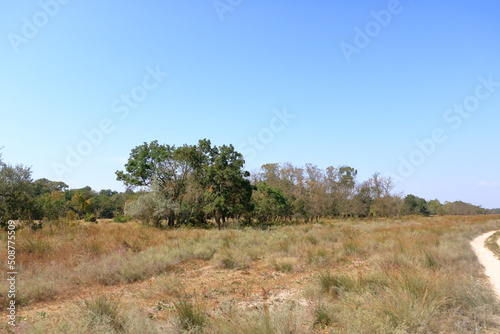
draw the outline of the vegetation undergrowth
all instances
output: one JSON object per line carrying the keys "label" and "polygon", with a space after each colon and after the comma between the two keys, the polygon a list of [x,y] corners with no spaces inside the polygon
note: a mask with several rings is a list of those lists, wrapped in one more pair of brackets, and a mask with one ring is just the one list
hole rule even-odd
{"label": "vegetation undergrowth", "polygon": [[[500,306],[486,286],[481,284],[481,267],[469,245],[470,240],[484,232],[500,228],[500,218],[488,216],[443,216],[445,217],[354,220],[326,220],[319,224],[312,223],[278,227],[268,230],[246,228],[217,230],[197,229],[174,229],[160,230],[135,223],[92,223],[48,224],[41,230],[18,230],[20,274],[18,302],[33,307],[40,301],[51,301],[78,293],[79,289],[105,289],[109,286],[143,281],[156,278],[147,293],[163,300],[139,307],[135,299],[115,297],[97,297],[72,310],[64,311],[62,318],[30,318],[24,322],[24,333],[83,333],[90,331],[106,333],[309,333],[492,333],[500,331]],[[229,277],[244,277],[238,285],[226,283],[215,289],[199,278],[225,274]],[[190,278],[180,269],[192,261],[197,261],[204,270]],[[0,282],[1,291],[7,291],[6,282]],[[187,289],[181,296],[178,292],[180,285]],[[8,300],[3,294],[0,298],[5,306]],[[258,284],[267,284],[265,293],[257,293],[265,287]],[[7,255],[3,246],[1,256]]]}
{"label": "vegetation undergrowth", "polygon": [[491,235],[485,242],[486,247],[492,251],[499,260],[500,258],[500,246],[498,243],[498,242],[500,238],[500,231],[498,231]]}

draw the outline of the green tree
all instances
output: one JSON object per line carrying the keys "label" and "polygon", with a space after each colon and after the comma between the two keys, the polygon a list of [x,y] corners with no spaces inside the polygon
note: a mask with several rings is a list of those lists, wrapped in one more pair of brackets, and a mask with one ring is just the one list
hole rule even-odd
{"label": "green tree", "polygon": [[290,163],[281,164],[266,164],[262,166],[259,174],[256,178],[257,180],[266,182],[270,186],[276,188],[281,189],[292,205],[293,218],[301,218],[307,221],[312,214],[311,211],[311,197],[307,187],[307,178],[304,169],[293,165]]}
{"label": "green tree", "polygon": [[66,198],[64,193],[59,191],[54,191],[49,193],[45,193],[35,198],[35,202],[38,209],[39,215],[37,218],[41,219],[43,218],[47,218],[51,220],[56,220],[61,217],[65,215],[68,209],[68,202]]}
{"label": "green tree", "polygon": [[256,187],[256,191],[254,191],[252,197],[254,205],[254,214],[260,222],[282,220],[289,219],[293,213],[291,202],[280,188],[278,188],[269,186],[266,182],[260,182]]}
{"label": "green tree", "polygon": [[173,226],[175,222],[182,223],[195,221],[200,222],[213,216],[219,229],[228,217],[237,217],[250,209],[250,201],[252,189],[251,185],[247,178],[250,175],[242,170],[244,163],[243,157],[231,145],[218,147],[212,146],[209,140],[199,140],[198,145],[185,145],[178,147],[167,145],[160,145],[156,140],[149,144],[145,143],[133,149],[128,162],[125,166],[125,171],[116,171],[117,179],[125,182],[126,185],[144,187],[154,195],[147,195],[141,206],[149,213],[154,211],[157,218],[161,220],[166,219],[169,226]]}
{"label": "green tree", "polygon": [[117,202],[113,200],[114,196],[118,194],[118,192],[109,189],[105,189],[100,191],[97,195],[92,197],[90,203],[96,217],[99,218],[113,218],[118,208],[116,206]]}
{"label": "green tree", "polygon": [[138,187],[142,187],[155,193],[154,197],[148,196],[149,202],[154,198],[161,203],[162,211],[161,217],[165,217],[169,226],[173,226],[180,213],[187,187],[188,178],[197,162],[193,154],[193,148],[186,145],[178,148],[168,145],[160,145],[156,140],[149,144],[145,143],[133,149],[125,167],[125,171],[116,171],[117,180],[123,181],[127,186]]}
{"label": "green tree", "polygon": [[68,210],[75,212],[80,219],[89,214],[94,214],[93,199],[98,194],[88,186],[83,188],[67,190],[65,193],[66,200],[68,201]]}
{"label": "green tree", "polygon": [[403,203],[403,212],[404,214],[417,215],[422,215],[426,216],[430,215],[430,212],[429,212],[427,203],[425,199],[409,194],[404,198]]}
{"label": "green tree", "polygon": [[129,159],[125,167],[125,171],[116,171],[117,180],[122,181],[128,186],[150,187],[155,179],[161,179],[160,174],[165,172],[166,168],[165,168],[173,153],[173,148],[167,145],[162,145],[158,144],[158,141],[154,141],[149,144],[145,143],[132,149]]}
{"label": "green tree", "polygon": [[31,219],[35,214],[35,210],[32,193],[33,193],[33,182],[31,176],[31,169],[20,165],[13,166],[5,163],[0,159],[0,224],[6,224],[7,221],[11,219]]}
{"label": "green tree", "polygon": [[439,200],[435,199],[436,200],[432,200],[428,201],[427,205],[429,212],[430,215],[437,215],[439,211],[440,207],[442,207],[442,205]]}
{"label": "green tree", "polygon": [[371,207],[374,201],[374,198],[372,188],[370,182],[366,181],[356,186],[356,192],[353,198],[352,202],[353,206],[352,211],[353,215],[359,217],[366,217],[370,215]]}
{"label": "green tree", "polygon": [[334,216],[347,216],[353,214],[354,209],[353,204],[353,199],[355,194],[356,184],[357,170],[348,166],[341,166],[337,168],[331,166],[326,169],[325,179],[327,190],[326,188],[327,195],[329,198],[329,213]]}
{"label": "green tree", "polygon": [[242,155],[234,149],[232,145],[224,145],[220,147],[214,147],[209,151],[208,162],[204,167],[204,172],[206,179],[202,181],[205,192],[205,201],[204,212],[213,216],[219,229],[225,222],[227,217],[238,217],[243,213],[251,210],[251,205],[252,187],[248,178],[250,174],[242,169],[245,162]]}
{"label": "green tree", "polygon": [[63,182],[53,181],[51,181],[45,178],[41,178],[43,179],[37,179],[33,184],[33,195],[36,197],[47,193],[58,192],[64,192],[68,189],[68,185]]}
{"label": "green tree", "polygon": [[35,218],[40,219],[47,218],[51,220],[55,220],[65,215],[68,209],[68,202],[66,199],[65,191],[68,189],[68,185],[62,182],[52,181],[44,178],[33,181],[32,190],[32,195],[34,199],[34,203],[36,210]]}
{"label": "green tree", "polygon": [[469,203],[466,203],[462,201],[457,201],[453,202],[446,202],[443,206],[439,208],[439,214],[456,215],[467,215],[484,214],[486,210],[481,207],[473,205]]}
{"label": "green tree", "polygon": [[312,164],[306,164],[305,167],[306,178],[305,185],[306,200],[308,217],[317,221],[318,221],[320,217],[324,216],[328,213],[329,201],[327,194],[327,189],[326,178],[323,170]]}

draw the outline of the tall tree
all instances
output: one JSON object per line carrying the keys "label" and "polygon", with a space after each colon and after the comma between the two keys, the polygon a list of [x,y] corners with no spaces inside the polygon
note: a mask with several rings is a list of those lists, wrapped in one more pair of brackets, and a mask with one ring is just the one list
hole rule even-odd
{"label": "tall tree", "polygon": [[405,214],[416,215],[422,215],[426,216],[430,215],[429,209],[428,208],[428,204],[425,199],[409,194],[404,198],[403,203],[403,213]]}
{"label": "tall tree", "polygon": [[387,217],[395,215],[397,212],[397,204],[400,199],[400,194],[393,194],[394,187],[394,183],[391,177],[384,177],[379,174],[381,173],[374,173],[372,177],[368,181],[369,186],[371,190],[371,195],[373,200],[370,212],[371,215],[377,217]]}
{"label": "tall tree", "polygon": [[306,182],[306,186],[307,200],[306,198],[308,216],[318,221],[320,217],[324,216],[327,214],[329,203],[328,197],[326,195],[327,191],[327,187],[324,173],[321,169],[316,166],[312,164],[306,164],[305,169],[307,179]]}
{"label": "tall tree", "polygon": [[33,191],[33,181],[31,175],[31,169],[27,167],[20,165],[13,166],[0,161],[0,224],[6,224],[7,221],[11,219],[30,219],[35,215],[32,195]]}
{"label": "tall tree", "polygon": [[290,218],[293,213],[292,206],[289,200],[283,191],[279,188],[269,186],[266,182],[261,182],[257,184],[256,189],[252,195],[254,206],[254,214],[259,222],[285,220]]}
{"label": "tall tree", "polygon": [[145,143],[132,149],[129,159],[125,166],[125,171],[116,171],[117,180],[122,181],[128,186],[150,187],[155,180],[163,181],[169,177],[169,166],[172,160],[173,152],[175,148],[168,145],[160,145],[156,140],[149,143]]}
{"label": "tall tree", "polygon": [[169,226],[173,226],[180,211],[182,203],[182,198],[186,189],[188,176],[192,170],[189,159],[191,156],[190,148],[186,146],[178,148],[168,145],[160,145],[158,141],[154,141],[149,144],[145,143],[133,149],[125,168],[125,172],[121,171],[116,171],[117,179],[123,181],[127,186],[138,187],[144,187],[151,191],[158,193],[153,197],[159,200],[158,205],[161,205],[162,216],[165,215]]}
{"label": "tall tree", "polygon": [[52,181],[45,178],[41,178],[43,179],[37,179],[33,184],[33,188],[34,196],[39,196],[46,193],[59,192],[63,192],[67,190],[69,188],[67,184],[63,182],[56,181]]}
{"label": "tall tree", "polygon": [[242,155],[234,149],[232,145],[224,145],[219,148],[215,147],[210,151],[209,163],[205,166],[206,174],[206,185],[205,192],[207,203],[204,208],[205,212],[213,216],[219,229],[225,221],[227,217],[237,217],[241,214],[251,209],[251,203],[252,187],[248,178],[250,174],[242,169],[245,162]]}
{"label": "tall tree", "polygon": [[434,199],[436,200],[432,200],[428,201],[428,205],[429,214],[434,215],[438,214],[440,207],[442,207],[442,205],[438,199]]}
{"label": "tall tree", "polygon": [[330,214],[337,216],[344,216],[353,214],[353,201],[356,185],[357,170],[348,166],[341,166],[337,168],[331,166],[326,169],[325,179],[326,178],[327,193],[330,200]]}
{"label": "tall tree", "polygon": [[244,160],[241,154],[235,151],[232,145],[219,147],[211,145],[209,140],[204,139],[199,141],[197,145],[185,145],[180,147],[161,145],[156,141],[149,144],[145,143],[132,150],[125,172],[117,171],[117,179],[124,181],[126,185],[145,187],[156,195],[150,197],[139,207],[146,208],[156,207],[155,211],[157,217],[165,217],[169,226],[173,226],[176,222],[198,221],[213,217],[219,229],[228,217],[237,217],[242,213],[249,210],[252,188],[248,178],[249,174],[243,171]]}
{"label": "tall tree", "polygon": [[49,193],[45,193],[35,198],[35,202],[38,210],[38,219],[42,219],[47,218],[51,220],[55,220],[66,215],[68,208],[68,202],[66,198],[64,193],[59,191],[54,191]]}

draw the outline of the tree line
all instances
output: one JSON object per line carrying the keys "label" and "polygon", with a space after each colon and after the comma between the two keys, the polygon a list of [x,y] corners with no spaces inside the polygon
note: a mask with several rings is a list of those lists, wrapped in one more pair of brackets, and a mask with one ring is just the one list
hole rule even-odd
{"label": "tree line", "polygon": [[68,185],[63,182],[49,180],[45,178],[33,180],[31,168],[21,165],[12,165],[3,161],[0,154],[0,224],[4,225],[10,220],[26,220],[31,221],[68,219],[69,220],[84,219],[88,221],[94,221],[98,218],[113,218],[123,216],[123,209],[127,200],[131,199],[135,194],[130,191],[121,193],[113,190],[102,190],[98,192],[93,190],[89,186],[79,189],[69,189]]}
{"label": "tree line", "polygon": [[187,225],[208,226],[212,221],[219,229],[229,220],[243,224],[251,224],[301,221],[308,222],[323,218],[368,217],[391,217],[405,215],[453,215],[500,214],[500,209],[490,210],[459,201],[441,203],[437,200],[427,201],[412,194],[404,196],[395,192],[393,180],[378,173],[373,174],[368,180],[358,181],[356,168],[345,166],[321,168],[312,164],[299,167],[289,163],[272,163],[263,165],[260,170],[252,175],[244,170],[245,158],[230,145],[214,146],[206,138],[193,145],[176,146],[163,144],[154,141],[137,146],[132,151],[123,171],[116,171],[116,177],[128,187],[124,193],[111,190],[94,191],[89,187],[71,190],[66,183],[44,179],[32,180],[31,169],[25,166],[5,163],[0,154],[0,223],[5,224],[9,219],[36,220],[84,219],[90,221],[107,218],[123,221],[133,218],[158,227]]}

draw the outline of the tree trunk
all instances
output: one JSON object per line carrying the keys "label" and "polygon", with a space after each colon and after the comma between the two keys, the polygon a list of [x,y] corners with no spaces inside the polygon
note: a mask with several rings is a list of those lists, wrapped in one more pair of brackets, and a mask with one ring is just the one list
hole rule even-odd
{"label": "tree trunk", "polygon": [[170,214],[169,212],[167,219],[168,223],[166,224],[170,227],[173,227],[175,223],[175,213],[171,212]]}
{"label": "tree trunk", "polygon": [[215,219],[217,226],[218,230],[221,230],[221,220],[220,218],[217,214],[213,217],[215,217]]}

